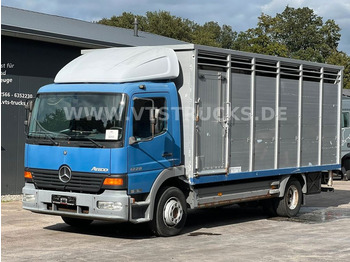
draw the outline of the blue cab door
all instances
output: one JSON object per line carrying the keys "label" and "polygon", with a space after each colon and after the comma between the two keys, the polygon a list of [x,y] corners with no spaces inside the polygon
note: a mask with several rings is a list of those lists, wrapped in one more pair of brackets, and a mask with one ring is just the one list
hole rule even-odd
{"label": "blue cab door", "polygon": [[[134,191],[138,193],[148,191],[155,179],[162,170],[175,165],[174,152],[174,140],[171,131],[171,123],[168,119],[168,113],[170,109],[170,97],[168,93],[159,93],[155,94],[135,94],[131,100],[131,109],[129,112],[129,137],[134,137],[136,142],[128,145],[128,155],[129,191]],[[151,109],[153,106],[156,120],[154,131],[154,136],[152,139],[152,126],[150,120]]]}

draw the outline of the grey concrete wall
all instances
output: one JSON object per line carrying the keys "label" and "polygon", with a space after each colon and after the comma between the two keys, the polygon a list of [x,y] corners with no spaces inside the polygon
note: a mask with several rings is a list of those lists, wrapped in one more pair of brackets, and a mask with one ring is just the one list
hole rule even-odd
{"label": "grey concrete wall", "polygon": [[56,44],[5,36],[1,36],[1,44],[1,114],[1,194],[19,194],[24,184],[23,172],[24,164],[24,147],[25,141],[24,126],[25,114],[24,105],[27,99],[35,96],[38,89],[45,84],[52,83],[55,76],[59,69],[73,59],[80,55],[81,48]]}

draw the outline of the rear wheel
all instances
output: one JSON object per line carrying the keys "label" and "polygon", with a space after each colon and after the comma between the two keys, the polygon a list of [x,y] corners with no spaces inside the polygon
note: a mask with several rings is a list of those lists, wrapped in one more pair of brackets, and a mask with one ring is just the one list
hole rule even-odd
{"label": "rear wheel", "polygon": [[277,215],[287,217],[292,217],[297,215],[300,209],[302,200],[302,191],[300,183],[297,179],[291,177],[287,184],[285,191],[284,197],[281,198],[276,201],[276,211]]}
{"label": "rear wheel", "polygon": [[175,187],[165,187],[160,191],[155,204],[155,211],[153,220],[151,224],[152,231],[158,236],[173,236],[178,234],[183,228],[185,224],[187,216],[187,210],[185,197],[182,191]]}
{"label": "rear wheel", "polygon": [[93,220],[83,219],[69,217],[61,216],[62,220],[67,224],[74,227],[85,227],[91,224]]}

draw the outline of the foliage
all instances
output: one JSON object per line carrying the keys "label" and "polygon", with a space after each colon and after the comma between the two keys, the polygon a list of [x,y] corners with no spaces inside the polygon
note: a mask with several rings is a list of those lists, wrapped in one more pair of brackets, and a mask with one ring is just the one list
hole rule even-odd
{"label": "foliage", "polygon": [[171,15],[169,12],[163,11],[157,12],[147,12],[145,16],[135,15],[125,12],[120,16],[114,16],[108,19],[104,18],[97,22],[101,24],[131,29],[134,29],[134,19],[137,18],[140,30],[147,32],[169,37],[183,41],[198,44],[227,48],[232,48],[234,40],[237,34],[237,33],[233,31],[231,26],[225,25],[221,26],[216,22],[208,22],[203,25],[200,25],[192,21]]}
{"label": "foliage", "polygon": [[265,14],[261,14],[256,27],[238,33],[233,30],[231,26],[227,25],[220,26],[217,22],[210,21],[200,25],[192,21],[171,15],[170,13],[165,11],[153,12],[147,12],[145,16],[135,15],[131,13],[124,13],[120,16],[114,16],[109,19],[105,18],[98,22],[102,24],[132,29],[135,17],[137,17],[140,30],[192,43],[238,50],[292,58],[324,63],[336,64],[344,66],[344,88],[350,88],[350,57],[346,54],[338,50],[338,44],[341,38],[340,27],[332,20],[323,21],[323,18],[314,13],[312,9],[306,7],[302,8],[292,8],[287,6],[282,13],[277,14],[273,17]]}
{"label": "foliage", "polygon": [[318,16],[310,9],[306,7],[295,9],[287,6],[283,12],[273,17],[263,14],[258,19],[258,23],[256,28],[249,29],[245,32],[240,33],[237,39],[235,47],[241,50],[281,56],[318,62],[325,62],[327,58],[336,50],[340,39],[340,27],[332,20],[327,20],[324,24],[322,18]]}
{"label": "foliage", "polygon": [[327,58],[326,62],[330,64],[332,64],[344,66],[344,74],[343,79],[344,85],[343,83],[343,88],[350,89],[350,57],[346,54],[343,52],[339,52],[335,51]]}
{"label": "foliage", "polygon": [[109,19],[104,18],[97,23],[113,26],[131,29],[133,29],[134,25],[135,17],[137,18],[139,29],[143,31],[164,36],[189,42],[192,40],[192,32],[193,22],[188,20],[173,16],[169,12],[162,11],[158,12],[147,12],[145,16],[136,15],[136,16],[131,13],[124,12],[121,16],[114,16]]}

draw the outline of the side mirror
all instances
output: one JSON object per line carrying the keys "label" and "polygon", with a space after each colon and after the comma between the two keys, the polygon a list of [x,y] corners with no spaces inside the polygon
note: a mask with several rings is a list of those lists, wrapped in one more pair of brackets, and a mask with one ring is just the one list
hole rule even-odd
{"label": "side mirror", "polygon": [[156,110],[152,104],[152,108],[150,110],[150,121],[151,129],[152,139],[154,138],[155,134],[156,117]]}
{"label": "side mirror", "polygon": [[34,101],[32,98],[31,100],[27,100],[27,101],[24,107],[26,111],[26,120],[24,122],[25,130],[25,134],[29,133],[28,132],[29,127],[32,113],[34,106]]}
{"label": "side mirror", "polygon": [[153,106],[150,110],[150,121],[151,125],[154,125],[156,122],[156,110]]}
{"label": "side mirror", "polygon": [[136,138],[134,136],[130,136],[132,137],[129,137],[129,145],[133,145],[133,144],[137,143]]}
{"label": "side mirror", "polygon": [[29,111],[30,112],[32,112],[34,104],[34,100],[29,100],[25,105],[25,109]]}

